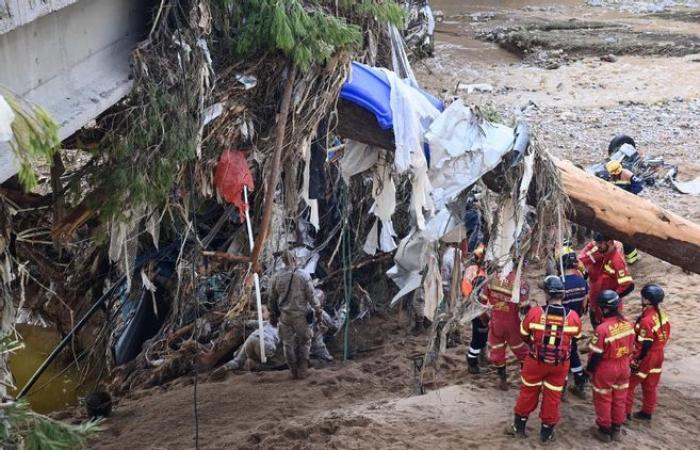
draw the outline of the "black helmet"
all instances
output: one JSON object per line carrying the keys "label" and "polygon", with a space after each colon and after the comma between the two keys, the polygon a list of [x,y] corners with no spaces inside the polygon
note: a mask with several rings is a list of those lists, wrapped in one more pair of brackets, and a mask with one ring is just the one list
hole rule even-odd
{"label": "black helmet", "polygon": [[653,305],[657,305],[663,301],[665,294],[664,290],[657,284],[647,284],[642,288],[641,293],[642,298],[650,301]]}
{"label": "black helmet", "polygon": [[599,295],[597,300],[599,308],[608,309],[617,309],[621,302],[619,295],[615,291],[611,290],[603,290]]}
{"label": "black helmet", "polygon": [[594,238],[595,242],[604,242],[613,240],[604,234],[599,232],[597,233],[596,233]]}
{"label": "black helmet", "polygon": [[562,281],[559,277],[552,275],[545,277],[543,285],[544,289],[549,296],[555,298],[563,298],[565,293],[565,289],[564,285]]}

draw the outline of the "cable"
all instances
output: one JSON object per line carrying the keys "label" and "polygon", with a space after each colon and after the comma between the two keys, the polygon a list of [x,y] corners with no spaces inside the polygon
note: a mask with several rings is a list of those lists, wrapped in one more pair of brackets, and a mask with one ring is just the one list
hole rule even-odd
{"label": "cable", "polygon": [[[195,449],[199,450],[199,428],[198,405],[198,373],[199,369],[198,360],[198,351],[199,347],[197,342],[198,336],[199,305],[197,293],[196,261],[198,253],[193,247],[191,262],[192,260],[192,271],[191,275],[192,281],[192,288],[195,312],[195,317],[193,327],[193,333],[195,340],[195,348],[193,364],[194,375],[193,384],[193,406],[195,441]],[[194,235],[194,246],[197,247],[198,242],[197,227],[197,219],[194,207],[194,187],[194,163],[190,163],[190,203],[192,222],[192,228]]]}

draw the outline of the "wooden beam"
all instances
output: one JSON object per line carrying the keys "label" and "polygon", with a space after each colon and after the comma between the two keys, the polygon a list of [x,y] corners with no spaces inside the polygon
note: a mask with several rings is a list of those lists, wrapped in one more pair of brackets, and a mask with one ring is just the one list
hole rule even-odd
{"label": "wooden beam", "polygon": [[[559,170],[564,190],[571,200],[573,210],[568,218],[573,222],[632,245],[658,258],[700,275],[700,226],[678,215],[659,207],[648,200],[631,194],[577,168],[569,161],[554,160]],[[372,113],[340,98],[338,105],[338,123],[337,132],[341,136],[390,150],[395,148],[393,134],[381,129]],[[502,184],[498,181],[504,168],[500,166],[484,176],[483,180],[490,189],[498,192]],[[538,201],[531,195],[532,201]]]}

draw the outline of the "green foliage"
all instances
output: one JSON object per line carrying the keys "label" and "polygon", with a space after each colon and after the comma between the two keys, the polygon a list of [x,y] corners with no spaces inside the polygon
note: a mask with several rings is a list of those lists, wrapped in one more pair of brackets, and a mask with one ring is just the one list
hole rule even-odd
{"label": "green foliage", "polygon": [[243,57],[249,57],[264,51],[280,51],[291,59],[302,71],[306,71],[312,66],[325,64],[334,53],[339,51],[358,49],[362,43],[361,29],[356,25],[350,24],[343,18],[329,14],[317,3],[305,7],[300,0],[244,0],[236,3],[231,0],[219,0],[231,20],[226,22],[232,29],[223,31],[230,37],[230,44],[237,55]]}
{"label": "green foliage", "polygon": [[[400,29],[404,29],[405,25],[405,13],[402,7],[393,0],[338,0],[337,5],[347,11],[359,13],[365,16],[371,17],[380,22],[385,23],[389,23],[395,25]],[[335,4],[335,0],[331,1]]]}
{"label": "green foliage", "polygon": [[47,111],[40,107],[23,105],[21,101],[8,92],[2,90],[0,94],[10,107],[15,116],[11,126],[13,136],[10,145],[20,165],[18,176],[24,188],[28,190],[35,188],[38,183],[38,179],[33,167],[37,162],[43,162],[50,165],[54,155],[58,150],[60,146],[59,130],[58,126]]}
{"label": "green foliage", "polygon": [[87,438],[101,430],[99,421],[92,421],[79,425],[70,425],[31,411],[25,401],[19,401],[12,404],[3,404],[0,408],[0,440],[3,449],[22,448],[26,450],[70,450],[78,448],[86,448]]}
{"label": "green foliage", "polygon": [[104,219],[124,219],[130,209],[146,205],[162,205],[170,194],[184,164],[195,159],[199,124],[198,117],[190,112],[198,109],[196,94],[186,87],[194,85],[189,73],[181,80],[177,80],[174,87],[165,86],[157,81],[156,77],[141,79],[139,88],[131,92],[131,103],[139,106],[131,109],[118,133],[112,133],[104,144],[107,160],[93,176],[90,184],[100,187],[98,194],[90,198],[89,205],[98,210]]}

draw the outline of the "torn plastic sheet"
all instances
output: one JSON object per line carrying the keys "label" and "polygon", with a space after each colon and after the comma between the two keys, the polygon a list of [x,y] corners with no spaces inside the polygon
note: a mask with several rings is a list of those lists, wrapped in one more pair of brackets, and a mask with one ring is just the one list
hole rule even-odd
{"label": "torn plastic sheet", "polygon": [[486,260],[494,263],[501,269],[501,273],[506,275],[513,270],[513,263],[510,255],[511,249],[515,243],[516,238],[517,220],[517,214],[513,200],[509,197],[500,205],[497,216],[500,220],[496,228],[496,232],[492,235],[488,246]]}
{"label": "torn plastic sheet", "polygon": [[317,265],[320,258],[320,253],[316,252],[305,247],[295,247],[292,251],[300,265],[299,270],[306,273],[310,276],[316,272]]}
{"label": "torn plastic sheet", "polygon": [[[378,219],[371,229],[363,248],[366,254],[374,255],[378,248],[385,252],[390,252],[397,248],[394,240],[395,234],[392,221],[392,217],[396,208],[396,188],[393,180],[391,165],[387,163],[386,158],[380,158],[376,164],[373,179],[372,194],[374,197],[374,203],[370,209],[370,213],[374,214]],[[381,229],[379,229],[378,221],[381,221]]]}
{"label": "torn plastic sheet", "polygon": [[673,187],[678,191],[683,194],[696,195],[700,195],[700,177],[699,177],[691,181],[683,182],[670,178],[670,181]]}
{"label": "torn plastic sheet", "polygon": [[426,249],[429,244],[442,238],[447,234],[460,229],[461,222],[445,208],[429,220],[424,231],[414,229],[405,237],[400,242],[394,258],[395,265],[386,272],[389,277],[401,290],[392,298],[391,305],[392,307],[400,298],[421,286],[422,272],[426,264]]}
{"label": "torn plastic sheet", "polygon": [[393,66],[395,72],[402,78],[408,81],[409,84],[415,87],[418,87],[418,83],[412,70],[406,51],[406,45],[403,37],[401,33],[395,25],[389,23],[388,28],[388,33],[390,38],[391,46],[392,68]]}
{"label": "torn plastic sheet", "polygon": [[246,90],[247,90],[251,89],[257,85],[257,79],[255,76],[251,75],[240,74],[236,74],[235,77],[238,82],[242,84],[245,89]]}
{"label": "torn plastic sheet", "polygon": [[431,150],[431,168],[429,174],[432,187],[431,195],[437,209],[441,209],[446,204],[500,163],[503,157],[512,149],[514,140],[514,130],[503,125],[490,123],[477,115],[457,99],[440,116],[435,119],[426,133],[426,138]]}
{"label": "torn plastic sheet", "polygon": [[435,317],[438,306],[442,301],[443,297],[442,278],[437,257],[432,253],[428,258],[426,275],[423,281],[424,303],[424,316],[431,322],[435,320]]}
{"label": "torn plastic sheet", "polygon": [[375,148],[365,144],[349,139],[346,143],[343,156],[340,162],[341,173],[344,180],[348,185],[352,176],[365,171],[369,169],[375,165],[379,156],[379,151]]}
{"label": "torn plastic sheet", "polygon": [[0,142],[8,142],[12,139],[13,135],[12,124],[15,119],[15,115],[10,106],[3,96],[0,94]]}
{"label": "torn plastic sheet", "polygon": [[310,207],[310,222],[318,232],[319,228],[319,209],[318,200],[310,198],[309,190],[310,186],[311,154],[311,146],[307,141],[302,146],[302,156],[304,160],[303,184],[302,189],[302,196],[305,202]]}
{"label": "torn plastic sheet", "polygon": [[423,133],[441,112],[420,91],[412,87],[393,72],[386,69],[382,69],[390,84],[390,107],[392,112],[395,143],[394,167],[399,174],[403,173],[408,170],[411,166],[416,167],[414,158],[422,159],[427,165],[423,151]]}
{"label": "torn plastic sheet", "polygon": [[379,219],[376,219],[368,234],[363,247],[363,251],[369,255],[375,255],[378,249],[384,252],[390,252],[396,249],[397,247],[394,239],[396,235],[391,221],[385,223]]}

